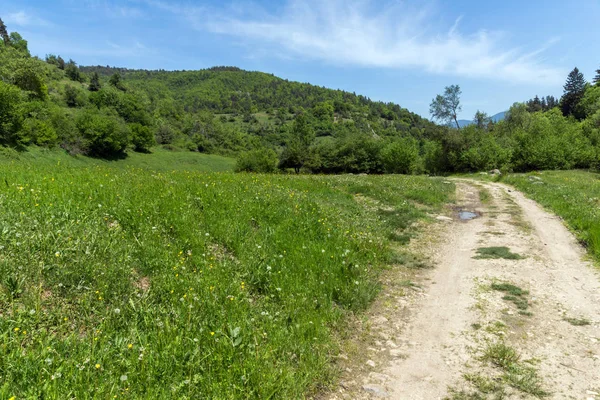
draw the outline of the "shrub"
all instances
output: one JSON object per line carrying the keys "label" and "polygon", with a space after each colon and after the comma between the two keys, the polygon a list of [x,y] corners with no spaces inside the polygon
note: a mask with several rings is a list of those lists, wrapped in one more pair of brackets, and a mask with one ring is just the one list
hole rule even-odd
{"label": "shrub", "polygon": [[131,136],[131,140],[134,147],[135,151],[142,152],[148,152],[151,147],[155,144],[154,136],[151,131],[149,127],[136,123],[130,124]]}
{"label": "shrub", "polygon": [[14,84],[23,90],[29,93],[30,98],[35,98],[43,100],[47,98],[48,94],[48,89],[44,81],[43,72],[40,67],[39,64],[33,61],[27,59],[20,62],[17,68],[14,72],[13,79]]}
{"label": "shrub", "polygon": [[176,136],[175,132],[171,126],[163,123],[158,126],[155,136],[157,144],[171,144],[174,140]]}
{"label": "shrub", "polygon": [[9,144],[22,144],[22,139],[19,135],[19,131],[21,127],[22,121],[18,108],[22,100],[20,90],[14,86],[5,83],[0,80],[0,143]]}
{"label": "shrub", "polygon": [[40,146],[54,146],[58,141],[58,135],[52,124],[47,121],[44,121],[32,118],[29,118],[24,121],[22,131],[23,136],[33,143]]}
{"label": "shrub", "polygon": [[124,151],[130,142],[130,132],[128,127],[116,116],[88,109],[79,115],[76,121],[76,125],[87,145],[88,152],[93,155],[102,156],[113,156]]}
{"label": "shrub", "polygon": [[85,106],[87,102],[87,98],[84,92],[71,85],[66,85],[64,89],[64,98],[67,106],[72,108],[81,107]]}
{"label": "shrub", "polygon": [[276,171],[278,163],[278,157],[274,150],[265,148],[244,152],[240,154],[236,162],[235,171],[238,172],[249,172],[268,173],[272,173]]}
{"label": "shrub", "polygon": [[418,172],[420,159],[418,142],[414,139],[410,138],[404,138],[390,143],[381,150],[381,159],[386,173],[412,174],[413,173]]}

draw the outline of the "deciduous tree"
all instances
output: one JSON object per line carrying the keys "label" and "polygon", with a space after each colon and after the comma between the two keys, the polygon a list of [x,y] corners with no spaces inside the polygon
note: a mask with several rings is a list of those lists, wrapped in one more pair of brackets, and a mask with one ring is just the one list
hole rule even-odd
{"label": "deciduous tree", "polygon": [[430,105],[430,113],[434,119],[446,122],[449,126],[453,121],[456,125],[457,129],[461,129],[456,115],[463,109],[460,103],[460,96],[462,93],[459,85],[452,85],[447,87],[446,87],[443,95],[437,95],[432,101]]}
{"label": "deciduous tree", "polygon": [[483,129],[487,128],[491,120],[487,113],[478,110],[475,114],[473,119],[476,125],[479,129]]}

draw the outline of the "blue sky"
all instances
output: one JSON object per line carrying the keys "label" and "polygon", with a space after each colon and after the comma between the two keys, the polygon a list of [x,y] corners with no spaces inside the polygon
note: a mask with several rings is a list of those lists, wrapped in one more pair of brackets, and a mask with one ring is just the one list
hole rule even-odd
{"label": "blue sky", "polygon": [[560,96],[566,75],[576,65],[589,80],[600,65],[600,0],[579,0],[575,2],[533,0],[528,2],[509,0],[498,2],[467,0],[442,1],[408,0],[264,0],[208,1],[173,0],[1,0],[0,15],[11,31],[18,31],[27,39],[32,53],[41,57],[51,52],[72,59],[82,65],[105,65],[152,69],[199,69],[219,65],[234,65],[245,69],[268,72],[284,78],[363,94],[375,100],[392,101],[428,118],[430,100],[447,85],[459,84],[463,90],[461,118],[470,119],[477,109],[493,114],[507,109],[513,102],[526,100],[537,94]]}

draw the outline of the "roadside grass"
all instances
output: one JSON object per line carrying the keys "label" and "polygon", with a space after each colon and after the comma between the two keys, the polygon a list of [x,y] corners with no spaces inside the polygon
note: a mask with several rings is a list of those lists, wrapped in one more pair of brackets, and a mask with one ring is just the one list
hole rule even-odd
{"label": "roadside grass", "polygon": [[563,318],[572,325],[575,326],[586,326],[591,325],[591,322],[588,320],[584,318]]}
{"label": "roadside grass", "polygon": [[503,342],[489,343],[484,349],[480,360],[490,363],[502,371],[501,379],[507,384],[516,389],[539,398],[547,397],[549,393],[543,389],[543,383],[534,366],[528,361],[522,361],[520,356],[515,349]]}
{"label": "roadside grass", "polygon": [[[394,249],[401,245],[387,239],[392,232],[411,233],[416,223],[451,199],[454,186],[426,177],[398,176],[287,176],[197,172],[207,169],[227,169],[230,161],[189,153],[203,162],[182,161],[179,154],[162,152],[110,162],[76,158],[40,149],[0,158],[0,398],[252,398],[301,398],[331,381],[336,373],[331,361],[339,350],[336,335],[342,335],[348,315],[362,311],[379,292],[378,276],[394,259]],[[395,209],[394,219],[366,207],[355,198],[357,193],[377,199],[383,209]]]}
{"label": "roadside grass", "polygon": [[479,194],[479,198],[481,203],[485,205],[489,204],[491,201],[492,197],[489,191],[489,190],[482,186],[478,186]]}
{"label": "roadside grass", "polygon": [[512,174],[505,177],[503,182],[511,184],[542,205],[564,219],[569,227],[574,231],[578,238],[587,248],[596,261],[600,261],[600,177],[598,173],[574,170],[575,171],[548,171],[526,174]]}
{"label": "roadside grass", "polygon": [[507,283],[492,283],[491,289],[505,293],[502,299],[506,301],[512,302],[517,308],[519,310],[519,314],[527,316],[531,316],[533,314],[531,312],[527,311],[529,307],[529,303],[527,297],[530,293],[514,285]]}
{"label": "roadside grass", "polygon": [[477,255],[473,258],[478,259],[498,259],[519,260],[525,258],[520,255],[515,253],[512,253],[508,247],[484,247],[477,249]]}

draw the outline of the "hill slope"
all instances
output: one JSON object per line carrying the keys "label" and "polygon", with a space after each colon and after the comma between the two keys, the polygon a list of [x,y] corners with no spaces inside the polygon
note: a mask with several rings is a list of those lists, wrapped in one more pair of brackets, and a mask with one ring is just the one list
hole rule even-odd
{"label": "hill slope", "polygon": [[195,112],[209,110],[218,113],[253,113],[261,111],[269,111],[281,108],[311,108],[322,102],[332,101],[336,113],[348,113],[358,109],[390,119],[401,119],[412,124],[422,126],[431,125],[429,121],[393,103],[375,102],[364,96],[339,90],[335,90],[304,83],[288,81],[267,73],[246,71],[235,67],[217,67],[196,71],[163,71],[134,70],[97,66],[91,67],[81,66],[81,70],[86,73],[97,72],[100,76],[108,78],[116,73],[120,74],[124,81],[132,87],[146,91],[155,99],[169,95],[181,102],[186,112]]}

